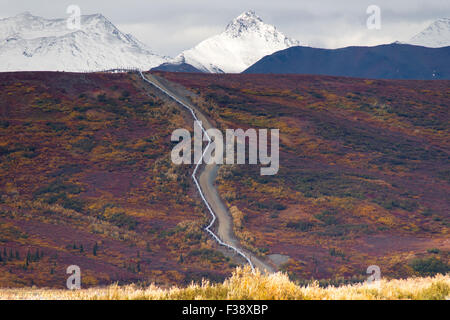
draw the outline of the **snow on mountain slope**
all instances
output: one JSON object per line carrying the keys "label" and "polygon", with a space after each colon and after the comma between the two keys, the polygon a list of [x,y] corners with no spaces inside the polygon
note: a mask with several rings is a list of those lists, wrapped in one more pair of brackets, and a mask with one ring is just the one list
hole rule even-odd
{"label": "snow on mountain slope", "polygon": [[288,38],[271,25],[265,24],[253,11],[249,11],[242,14],[229,23],[224,32],[205,40],[193,48],[185,51],[170,62],[176,64],[187,63],[202,71],[206,72],[219,73],[223,72],[230,73],[238,73],[243,71],[266,55],[294,46],[300,45],[298,41]]}
{"label": "snow on mountain slope", "polygon": [[127,67],[134,67],[146,70],[165,62],[169,59],[155,54],[144,45],[130,35],[124,34],[102,15],[98,14],[81,16],[81,30],[71,30],[67,28],[66,19],[45,19],[26,12],[13,17],[0,20],[0,71],[87,71]]}
{"label": "snow on mountain slope", "polygon": [[436,48],[439,47],[450,46],[450,18],[441,18],[433,23],[427,28],[418,34],[411,38],[409,42],[410,44]]}

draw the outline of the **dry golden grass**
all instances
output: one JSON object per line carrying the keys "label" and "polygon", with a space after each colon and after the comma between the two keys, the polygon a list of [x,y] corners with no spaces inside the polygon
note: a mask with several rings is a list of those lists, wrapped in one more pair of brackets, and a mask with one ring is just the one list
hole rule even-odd
{"label": "dry golden grass", "polygon": [[0,299],[85,300],[184,300],[230,300],[239,299],[250,300],[254,299],[269,300],[287,300],[291,299],[302,300],[356,300],[360,299],[367,300],[383,299],[392,300],[400,299],[437,300],[450,299],[450,275],[437,275],[433,277],[421,278],[413,278],[401,280],[382,280],[376,284],[362,284],[322,288],[315,284],[304,287],[299,286],[289,280],[286,274],[280,273],[266,275],[259,272],[253,273],[248,267],[242,268],[238,267],[230,278],[219,284],[212,284],[206,280],[199,284],[193,284],[185,288],[174,287],[170,289],[163,289],[153,285],[143,288],[132,285],[124,286],[112,285],[108,287],[85,289],[72,291],[68,290],[38,289],[31,288],[25,289],[0,289]]}

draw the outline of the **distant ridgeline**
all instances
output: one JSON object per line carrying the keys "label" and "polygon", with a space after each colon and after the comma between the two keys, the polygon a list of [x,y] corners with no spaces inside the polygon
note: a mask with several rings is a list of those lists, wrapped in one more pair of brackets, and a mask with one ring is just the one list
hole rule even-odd
{"label": "distant ridgeline", "polygon": [[196,73],[200,73],[204,72],[200,70],[189,64],[185,63],[164,63],[157,67],[151,69],[151,71],[156,71],[177,72],[184,72]]}
{"label": "distant ridgeline", "polygon": [[418,79],[422,80],[437,79],[450,79],[450,46],[438,48],[432,48],[403,44],[395,43],[370,47],[349,47],[337,49],[322,49],[299,46],[286,49],[264,57],[242,73],[265,74],[307,74],[341,76],[382,79]]}

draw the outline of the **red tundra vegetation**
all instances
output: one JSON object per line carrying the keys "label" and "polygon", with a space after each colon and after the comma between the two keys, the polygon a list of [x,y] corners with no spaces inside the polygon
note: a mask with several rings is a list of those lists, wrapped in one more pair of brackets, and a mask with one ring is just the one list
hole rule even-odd
{"label": "red tundra vegetation", "polygon": [[323,76],[297,75],[219,75],[157,72],[156,74],[181,85],[196,93],[195,103],[213,120],[218,128],[263,128],[280,130],[280,170],[276,176],[260,176],[258,166],[222,166],[218,183],[221,194],[233,214],[235,231],[248,249],[272,261],[299,281],[310,278],[327,279],[334,283],[365,279],[367,266],[379,265],[383,277],[403,277],[449,271],[450,175],[450,133],[449,129],[450,81],[410,81],[376,80]]}
{"label": "red tundra vegetation", "polygon": [[192,126],[175,105],[162,100],[134,74],[92,74],[25,72],[23,73],[0,73],[0,287],[17,287],[28,286],[65,287],[67,266],[78,265],[81,269],[83,286],[130,282],[155,283],[162,285],[189,283],[206,277],[221,281],[234,267],[233,262],[221,253],[202,229],[208,218],[190,178],[191,167],[175,167],[170,160],[171,142],[169,137],[175,128]]}
{"label": "red tundra vegetation", "polygon": [[[190,97],[218,128],[280,128],[280,172],[274,176],[260,176],[258,166],[221,166],[217,183],[220,192],[233,217],[234,231],[245,247],[288,272],[292,280],[322,279],[323,284],[365,280],[368,265],[379,265],[383,277],[400,277],[446,273],[449,269],[449,129],[450,81],[395,81],[295,75],[213,75],[158,72],[160,76],[185,87],[196,95]],[[202,229],[209,218],[190,178],[192,166],[174,166],[170,160],[172,130],[179,128],[192,129],[192,121],[179,107],[142,82],[136,74],[92,74],[25,72],[0,74],[0,286],[5,287],[65,287],[68,265],[80,265],[83,286],[136,282],[162,285],[183,284],[205,277],[219,281],[230,274],[237,262],[224,254]]]}

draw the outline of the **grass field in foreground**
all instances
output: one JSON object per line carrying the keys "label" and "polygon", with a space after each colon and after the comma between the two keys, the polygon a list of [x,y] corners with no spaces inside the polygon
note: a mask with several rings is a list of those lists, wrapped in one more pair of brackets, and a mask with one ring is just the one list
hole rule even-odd
{"label": "grass field in foreground", "polygon": [[267,275],[258,272],[252,273],[250,269],[237,267],[230,278],[226,279],[223,283],[213,284],[205,280],[200,284],[192,284],[185,288],[174,287],[170,289],[164,289],[153,285],[143,288],[133,285],[123,286],[113,285],[105,287],[78,290],[74,291],[66,290],[40,289],[31,288],[19,289],[0,289],[0,299],[48,299],[115,300],[143,299],[158,300],[192,300],[196,299],[205,300],[241,299],[248,300],[282,300],[286,299],[313,300],[388,299],[388,300],[403,299],[436,300],[450,299],[450,275],[437,275],[433,277],[419,278],[412,278],[400,280],[381,280],[375,284],[362,284],[322,288],[316,283],[302,287],[290,281],[287,275],[282,273]]}

